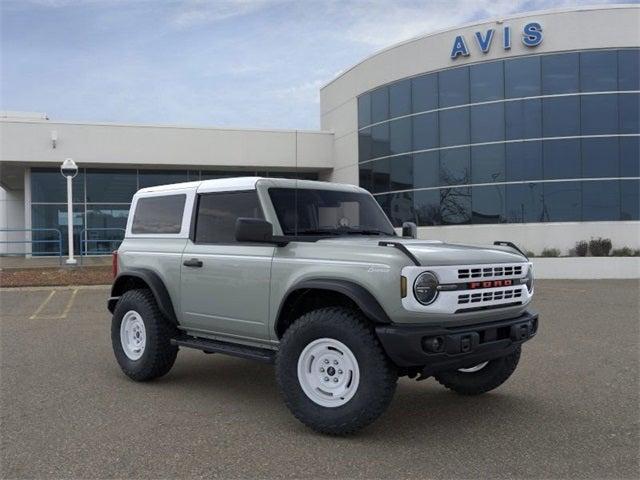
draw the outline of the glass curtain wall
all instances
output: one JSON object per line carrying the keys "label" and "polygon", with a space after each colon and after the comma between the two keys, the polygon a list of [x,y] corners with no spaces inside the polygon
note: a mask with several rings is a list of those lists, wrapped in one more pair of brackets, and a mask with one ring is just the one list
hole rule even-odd
{"label": "glass curtain wall", "polygon": [[372,192],[397,227],[404,221],[413,221],[422,226],[489,223],[637,220],[640,201],[640,127],[640,49],[621,49],[538,55],[453,68],[399,81],[364,94],[358,98],[359,158],[360,185]]}

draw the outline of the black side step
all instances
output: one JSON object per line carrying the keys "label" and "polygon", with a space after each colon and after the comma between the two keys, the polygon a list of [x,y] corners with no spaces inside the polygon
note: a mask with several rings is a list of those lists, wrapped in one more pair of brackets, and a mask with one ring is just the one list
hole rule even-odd
{"label": "black side step", "polygon": [[229,343],[216,340],[207,339],[188,336],[183,336],[171,339],[171,344],[183,347],[198,349],[206,353],[220,353],[257,361],[264,363],[274,363],[276,352],[273,350]]}

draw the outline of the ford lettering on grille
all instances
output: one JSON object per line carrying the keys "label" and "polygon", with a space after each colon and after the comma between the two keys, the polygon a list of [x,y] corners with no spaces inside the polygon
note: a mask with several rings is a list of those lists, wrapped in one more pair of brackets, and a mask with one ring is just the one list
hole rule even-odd
{"label": "ford lettering on grille", "polygon": [[512,286],[514,280],[506,279],[504,280],[497,280],[487,281],[471,282],[467,284],[468,288],[469,289],[492,288]]}

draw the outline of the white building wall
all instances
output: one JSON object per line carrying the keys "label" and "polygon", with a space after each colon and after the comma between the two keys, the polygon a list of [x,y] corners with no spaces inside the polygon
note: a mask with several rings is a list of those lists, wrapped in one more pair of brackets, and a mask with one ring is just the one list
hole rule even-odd
{"label": "white building wall", "polygon": [[6,190],[0,186],[0,254],[13,253],[21,253],[25,252],[25,244],[9,244],[3,242],[12,241],[22,241],[24,238],[24,232],[7,232],[2,230],[15,229],[25,229],[24,208],[24,192],[20,190]]}

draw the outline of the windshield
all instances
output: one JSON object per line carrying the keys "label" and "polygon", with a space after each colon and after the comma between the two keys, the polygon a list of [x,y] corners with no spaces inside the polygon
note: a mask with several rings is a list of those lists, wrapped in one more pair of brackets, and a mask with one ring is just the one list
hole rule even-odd
{"label": "windshield", "polygon": [[348,235],[352,234],[373,235],[396,235],[391,224],[373,197],[365,193],[342,191],[311,189],[271,188],[269,193],[284,235],[294,236],[301,235]]}

